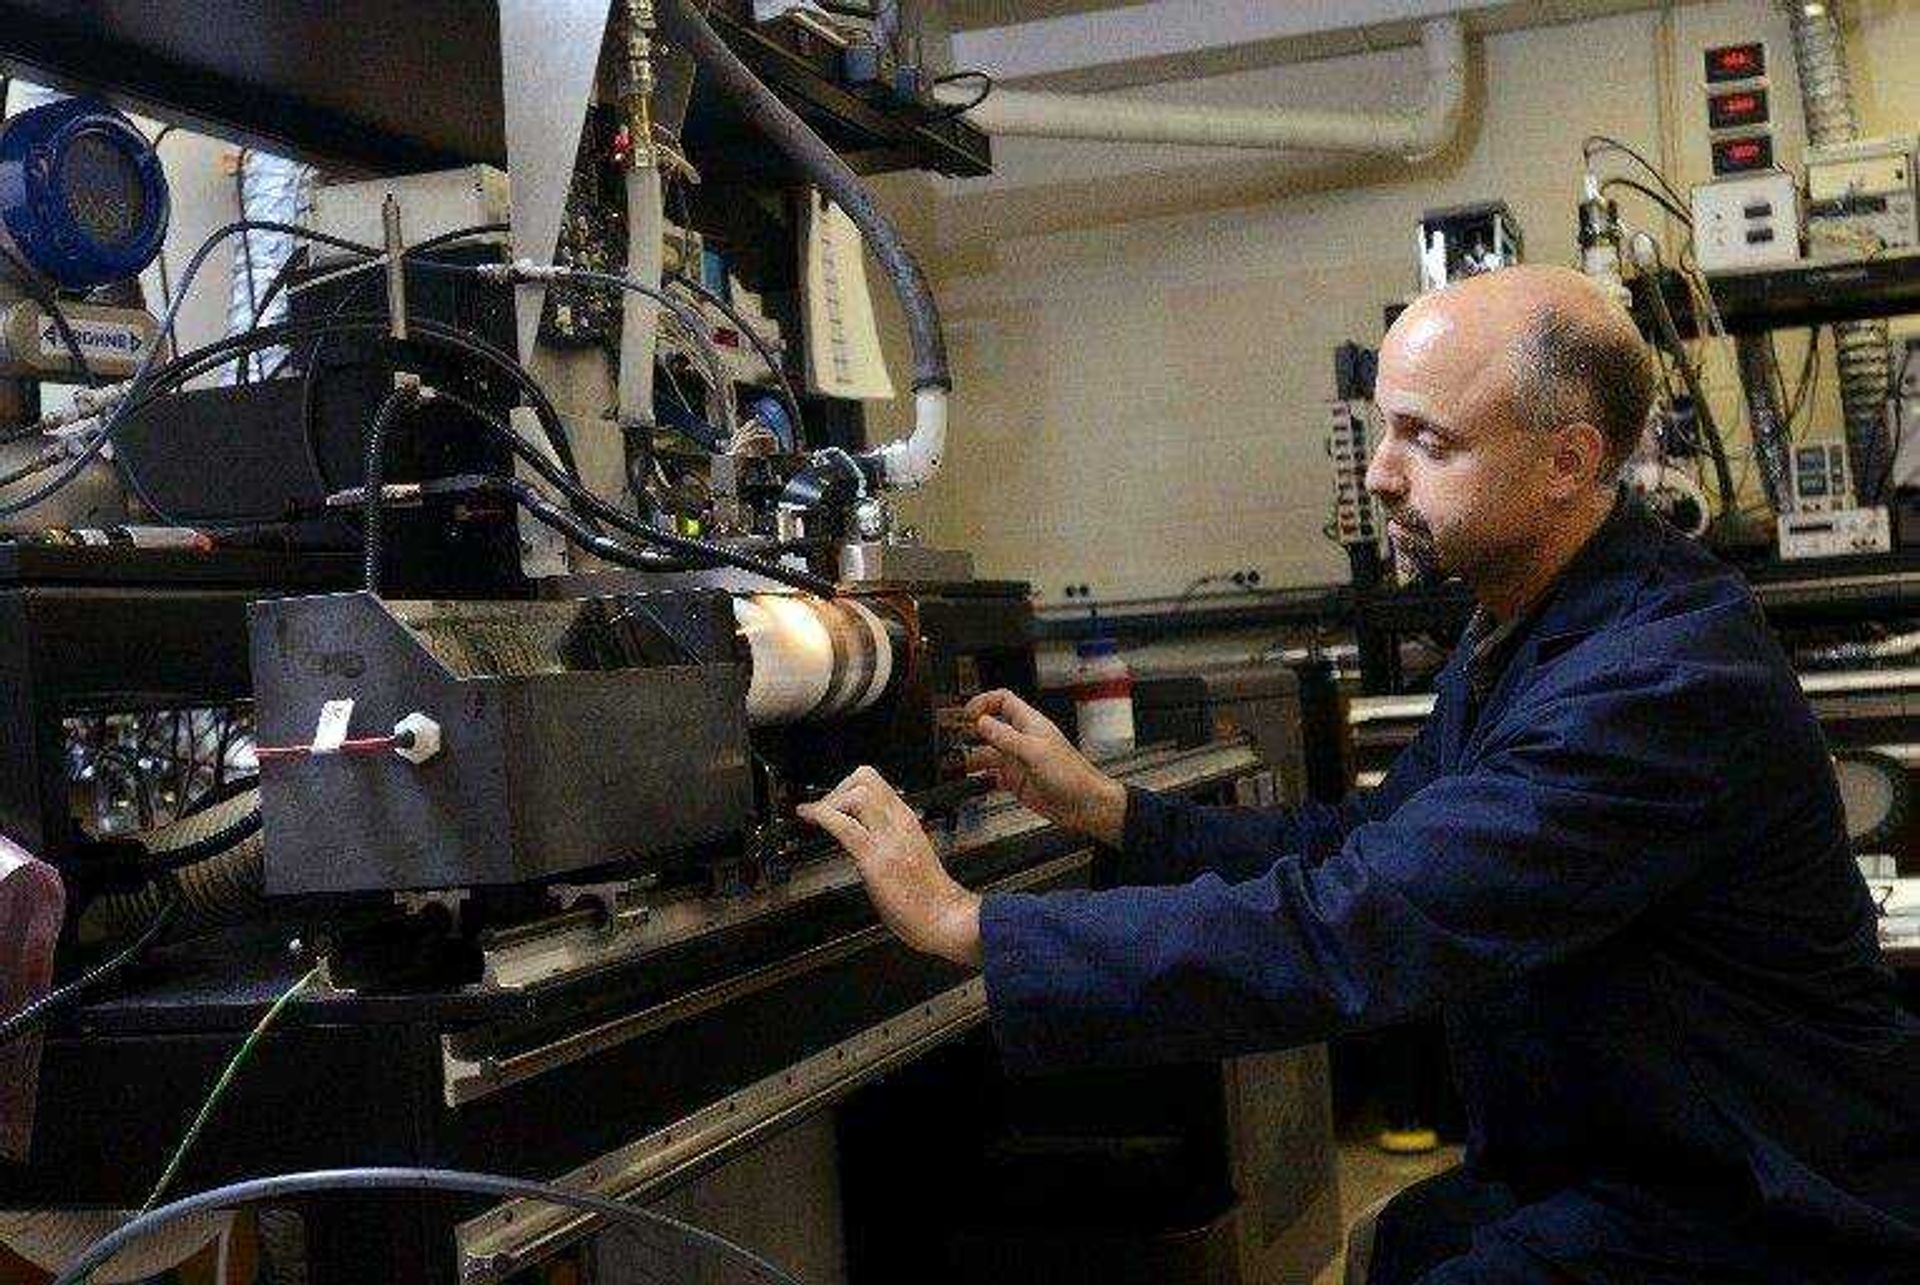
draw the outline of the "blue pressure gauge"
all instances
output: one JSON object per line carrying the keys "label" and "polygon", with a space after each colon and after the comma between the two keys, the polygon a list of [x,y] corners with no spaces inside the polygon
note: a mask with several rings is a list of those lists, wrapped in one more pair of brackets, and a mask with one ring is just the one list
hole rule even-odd
{"label": "blue pressure gauge", "polygon": [[162,165],[151,143],[123,114],[94,99],[65,99],[20,113],[0,124],[0,233],[25,263],[62,288],[83,289],[135,277],[161,249],[171,207]]}

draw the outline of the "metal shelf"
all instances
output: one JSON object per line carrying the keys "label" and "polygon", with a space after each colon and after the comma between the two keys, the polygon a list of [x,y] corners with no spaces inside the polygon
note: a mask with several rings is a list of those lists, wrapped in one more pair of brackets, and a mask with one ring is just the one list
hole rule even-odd
{"label": "metal shelf", "polygon": [[1730,333],[1753,333],[1920,312],[1920,250],[1859,260],[1802,262],[1786,266],[1713,272],[1707,274],[1708,287]]}
{"label": "metal shelf", "polygon": [[[99,92],[160,118],[270,150],[293,153],[345,172],[400,173],[505,161],[499,14],[495,0],[337,0],[324,6],[298,0],[161,0],[140,4],[75,4],[70,0],[0,0],[0,68],[76,92]],[[719,33],[859,171],[929,168],[951,175],[982,174],[991,167],[986,136],[959,120],[928,119],[919,109],[856,94],[840,81],[838,48],[793,23],[752,24],[750,0],[719,0],[709,14]],[[686,131],[703,174],[768,182],[783,177],[774,165],[728,171],[743,158],[766,162],[774,150],[762,139],[740,146],[745,125],[729,105],[697,92]]]}

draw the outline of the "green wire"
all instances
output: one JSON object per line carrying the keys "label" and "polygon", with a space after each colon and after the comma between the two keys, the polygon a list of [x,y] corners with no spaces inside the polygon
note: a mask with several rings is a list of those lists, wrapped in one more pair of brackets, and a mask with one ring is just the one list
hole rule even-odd
{"label": "green wire", "polygon": [[238,1048],[218,1079],[139,1212],[143,1214],[152,1211],[175,1177],[183,1161],[242,1065],[248,1060],[257,1043],[287,1005],[320,976],[321,968],[317,966],[292,984],[266,1011]]}

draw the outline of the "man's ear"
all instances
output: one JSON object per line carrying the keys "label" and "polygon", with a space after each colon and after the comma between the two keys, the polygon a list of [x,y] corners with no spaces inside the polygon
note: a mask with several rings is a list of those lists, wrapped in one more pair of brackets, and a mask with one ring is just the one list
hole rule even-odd
{"label": "man's ear", "polygon": [[1596,425],[1585,421],[1576,421],[1562,426],[1555,434],[1551,461],[1551,485],[1557,497],[1569,497],[1597,483],[1607,470],[1608,446],[1605,436]]}

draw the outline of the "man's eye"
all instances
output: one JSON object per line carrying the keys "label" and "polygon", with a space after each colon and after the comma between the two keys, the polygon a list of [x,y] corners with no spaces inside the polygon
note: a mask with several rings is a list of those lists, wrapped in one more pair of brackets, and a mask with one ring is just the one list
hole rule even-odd
{"label": "man's eye", "polygon": [[1436,460],[1444,457],[1448,449],[1447,443],[1437,434],[1428,429],[1415,432],[1413,439],[1415,447],[1425,455]]}

